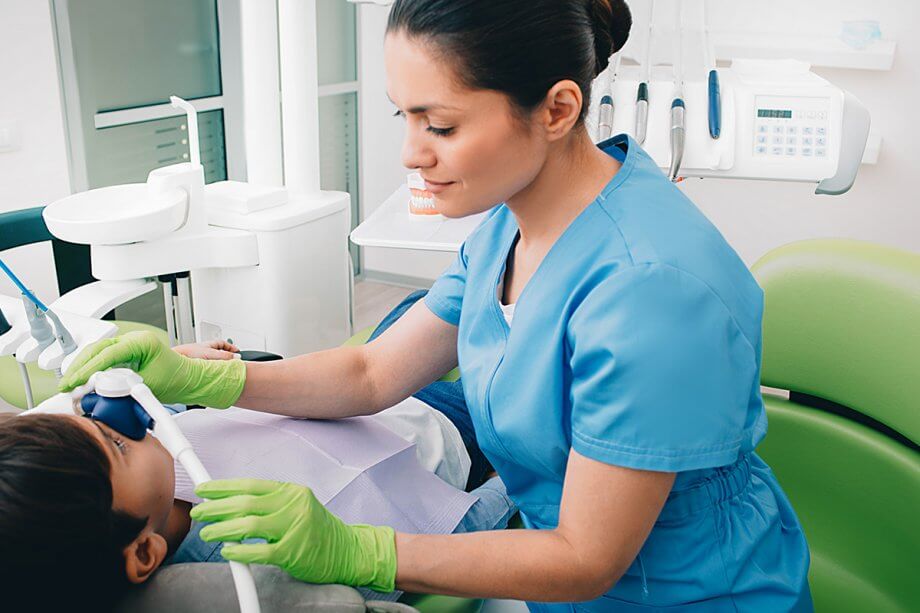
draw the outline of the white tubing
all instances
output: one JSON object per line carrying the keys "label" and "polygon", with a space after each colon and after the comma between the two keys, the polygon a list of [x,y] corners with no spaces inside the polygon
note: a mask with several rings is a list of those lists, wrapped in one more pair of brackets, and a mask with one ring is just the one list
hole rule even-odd
{"label": "white tubing", "polygon": [[[186,470],[196,486],[210,480],[210,476],[172,416],[155,397],[145,384],[138,384],[131,387],[131,395],[147,412],[155,420],[154,431],[158,439]],[[261,611],[254,578],[248,565],[230,561],[230,567],[237,593],[241,613],[259,613]]]}
{"label": "white tubing", "polygon": [[176,108],[180,108],[186,112],[187,120],[187,127],[189,136],[188,140],[189,148],[189,158],[192,165],[197,167],[201,165],[200,160],[200,146],[197,115],[197,111],[194,106],[185,100],[176,96],[170,96],[171,105]]}
{"label": "white tubing", "polygon": [[312,194],[320,190],[318,83],[317,21],[315,0],[278,0],[279,45],[283,137],[284,183],[292,195]]}
{"label": "white tubing", "polygon": [[27,410],[34,408],[34,402],[30,379],[27,368],[25,364],[17,360],[17,361],[22,379],[26,402],[27,406]]}

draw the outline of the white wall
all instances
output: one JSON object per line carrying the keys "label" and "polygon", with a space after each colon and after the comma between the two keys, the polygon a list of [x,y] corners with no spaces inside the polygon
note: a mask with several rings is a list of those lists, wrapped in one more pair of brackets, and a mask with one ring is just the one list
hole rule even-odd
{"label": "white wall", "polygon": [[[15,124],[20,134],[20,149],[10,152],[0,152],[0,212],[45,205],[70,193],[70,185],[62,107],[49,0],[0,0],[0,125]],[[59,296],[49,243],[10,250],[2,254],[4,260],[46,303]],[[4,275],[0,275],[0,292],[12,295],[19,295]]]}
{"label": "white wall", "polygon": [[[808,237],[853,237],[920,251],[920,201],[915,194],[915,179],[920,168],[915,150],[920,139],[920,120],[915,109],[920,95],[920,4],[914,0],[887,0],[879,3],[860,0],[709,0],[710,26],[715,30],[782,32],[791,34],[837,36],[843,20],[874,19],[880,22],[883,37],[896,40],[898,44],[893,70],[883,72],[816,68],[815,72],[856,95],[871,111],[873,128],[884,140],[877,165],[863,165],[852,190],[841,197],[814,196],[814,186],[803,184],[716,180],[690,180],[680,185],[719,228],[749,265],[773,247]],[[361,8],[362,150],[362,198],[365,217],[395,189],[405,172],[398,160],[402,134],[401,121],[391,118],[392,109],[386,99],[382,45],[387,9],[365,6]],[[365,248],[365,270],[432,278],[451,260],[429,254]],[[639,13],[640,0],[629,1]]]}
{"label": "white wall", "polygon": [[879,3],[862,0],[775,0],[771,2],[720,0],[712,2],[711,18],[714,29],[750,29],[754,23],[760,31],[837,36],[842,20],[878,19],[883,37],[898,41],[894,64],[889,72],[815,68],[816,73],[856,95],[870,110],[873,130],[884,139],[877,165],[862,165],[854,187],[841,197],[815,196],[809,185],[705,180],[685,182],[685,191],[722,231],[749,264],[774,247],[794,240],[825,236],[858,238],[920,252],[920,200],[916,195],[915,181],[920,167],[915,151],[920,135],[916,103],[920,95],[920,39],[916,36],[920,23],[920,4],[913,0],[887,0]]}
{"label": "white wall", "polygon": [[[389,8],[363,4],[359,8],[359,77],[361,90],[359,104],[361,132],[360,152],[362,220],[387,199],[405,178],[407,171],[401,163],[401,148],[404,126],[403,119],[393,117],[394,108],[387,99],[383,54],[384,34]],[[376,273],[432,279],[438,276],[455,258],[453,254],[377,248],[363,248],[363,268],[365,273],[371,275]]]}

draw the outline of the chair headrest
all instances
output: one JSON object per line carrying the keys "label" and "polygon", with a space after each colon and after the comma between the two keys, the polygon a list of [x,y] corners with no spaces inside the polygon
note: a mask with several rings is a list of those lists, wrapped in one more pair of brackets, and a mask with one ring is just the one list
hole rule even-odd
{"label": "chair headrest", "polygon": [[920,441],[920,254],[855,240],[825,239],[792,243],[769,252],[751,268],[765,293],[762,380],[764,385],[808,394],[849,407],[888,426],[914,442]]}

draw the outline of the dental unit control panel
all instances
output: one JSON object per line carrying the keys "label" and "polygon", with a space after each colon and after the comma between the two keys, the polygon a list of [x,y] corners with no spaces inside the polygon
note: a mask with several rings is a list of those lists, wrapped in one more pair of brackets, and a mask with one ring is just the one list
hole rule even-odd
{"label": "dental unit control panel", "polygon": [[755,106],[756,115],[754,134],[754,155],[808,158],[828,158],[828,99],[784,99],[764,96],[757,98]]}
{"label": "dental unit control panel", "polygon": [[[720,68],[722,128],[718,139],[711,138],[707,119],[708,92],[705,81],[687,81],[684,86],[684,98],[686,102],[685,139],[679,176],[811,182],[819,184],[815,193],[835,195],[846,192],[853,184],[868,138],[870,120],[868,112],[856,98],[811,72],[809,65],[798,61],[735,60],[731,68]],[[647,135],[643,147],[662,169],[668,169],[672,154],[669,135],[672,82],[656,78],[654,72],[648,87]],[[641,77],[635,67],[622,68],[612,88],[614,99],[626,100],[634,96]],[[635,133],[636,106],[624,103],[617,106],[613,121],[613,133]]]}

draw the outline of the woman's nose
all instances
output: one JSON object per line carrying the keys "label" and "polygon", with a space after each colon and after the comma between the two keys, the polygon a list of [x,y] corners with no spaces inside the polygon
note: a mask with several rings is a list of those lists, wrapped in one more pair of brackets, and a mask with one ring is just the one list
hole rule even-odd
{"label": "woman's nose", "polygon": [[402,161],[405,167],[410,169],[423,168],[427,168],[433,166],[435,162],[435,158],[433,153],[420,137],[413,134],[414,130],[411,127],[407,127],[402,149]]}

